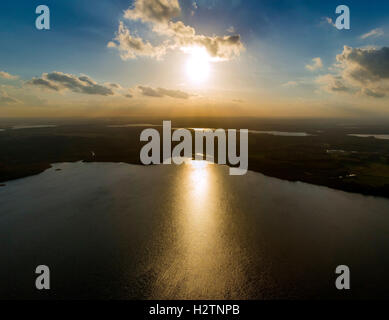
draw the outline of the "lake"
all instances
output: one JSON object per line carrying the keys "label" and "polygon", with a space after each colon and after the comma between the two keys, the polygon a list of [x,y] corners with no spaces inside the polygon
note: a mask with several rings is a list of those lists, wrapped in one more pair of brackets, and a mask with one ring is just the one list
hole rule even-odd
{"label": "lake", "polygon": [[349,136],[352,136],[362,138],[373,138],[381,140],[389,140],[389,135],[387,134],[349,134]]}
{"label": "lake", "polygon": [[13,126],[12,129],[14,130],[31,129],[49,128],[54,128],[58,126],[56,125],[16,125],[18,126]]}
{"label": "lake", "polygon": [[[245,176],[229,176],[227,167],[214,165],[199,161],[193,161],[181,166],[157,166],[147,167],[116,163],[61,163],[38,175],[8,182],[0,190],[0,297],[29,298],[174,299],[280,299],[389,297],[387,291],[389,284],[389,200],[348,193],[302,183],[294,183],[267,177],[251,171]],[[35,288],[35,267],[42,264],[50,267],[52,290],[39,293]],[[351,291],[343,292],[335,289],[335,267],[346,264],[351,270]]]}
{"label": "lake", "polygon": [[272,131],[263,131],[253,130],[249,130],[249,133],[256,134],[264,134],[277,136],[296,137],[305,137],[310,136],[312,135],[304,132],[290,132]]}
{"label": "lake", "polygon": [[[303,132],[291,132],[271,131],[270,131],[249,130],[250,135],[251,134],[263,134],[276,136],[293,137],[306,137],[311,136],[313,135]],[[144,124],[125,124],[123,125],[110,125],[107,127],[112,128],[120,128],[139,127],[162,127],[162,125]],[[192,130],[196,132],[203,132],[211,130],[214,131],[218,129],[212,128],[189,128],[187,129]],[[171,128],[174,130],[183,129],[178,127],[173,127],[175,128]]]}

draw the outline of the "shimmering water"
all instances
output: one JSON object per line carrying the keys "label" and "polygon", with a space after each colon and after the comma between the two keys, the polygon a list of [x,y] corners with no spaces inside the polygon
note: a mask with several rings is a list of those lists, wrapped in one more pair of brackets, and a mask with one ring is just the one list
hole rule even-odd
{"label": "shimmering water", "polygon": [[[332,297],[336,298],[388,296],[389,278],[387,271],[389,267],[389,200],[346,193],[302,183],[293,183],[271,178],[252,172],[245,176],[228,176],[228,168],[200,162],[193,162],[180,167],[170,166],[146,167],[123,164],[59,164],[39,175],[10,182],[0,189],[0,297],[39,298],[196,299],[225,299],[314,298]],[[49,265],[51,272],[51,291],[44,293],[34,290],[35,267],[42,264]],[[352,292],[338,292],[335,288],[335,268],[343,263],[351,268]]]}

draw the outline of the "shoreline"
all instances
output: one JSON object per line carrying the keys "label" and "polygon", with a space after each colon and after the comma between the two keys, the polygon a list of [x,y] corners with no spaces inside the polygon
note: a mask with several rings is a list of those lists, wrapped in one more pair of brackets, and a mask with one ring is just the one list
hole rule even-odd
{"label": "shoreline", "polygon": [[[270,178],[273,178],[294,183],[304,183],[316,186],[322,187],[354,194],[359,194],[364,196],[368,196],[389,199],[389,193],[387,193],[385,189],[381,191],[380,189],[373,191],[371,190],[372,188],[358,186],[358,185],[354,186],[346,185],[334,180],[334,183],[314,182],[308,179],[301,179],[290,176],[274,173],[272,174],[270,169],[263,168],[263,170],[255,168],[255,164],[250,167],[250,161],[248,171],[258,173]],[[24,172],[24,174],[18,173],[14,173],[14,178],[5,180],[0,174],[0,187],[6,187],[8,182],[26,178],[38,175],[52,168],[55,164],[66,163],[75,163],[79,162],[88,163],[110,163],[115,164],[124,163],[130,165],[142,166],[147,167],[139,161],[119,161],[107,160],[97,161],[78,159],[80,160],[65,161],[57,161],[49,164],[45,163],[42,163],[39,169],[35,168],[29,172]]]}

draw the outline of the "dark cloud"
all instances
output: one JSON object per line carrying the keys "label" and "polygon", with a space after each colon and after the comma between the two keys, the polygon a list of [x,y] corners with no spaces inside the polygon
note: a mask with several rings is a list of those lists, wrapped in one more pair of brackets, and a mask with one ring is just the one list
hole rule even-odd
{"label": "dark cloud", "polygon": [[133,98],[135,93],[139,93],[144,96],[159,98],[168,97],[178,99],[188,99],[192,96],[185,92],[178,90],[171,90],[159,87],[160,88],[154,88],[147,86],[138,86],[134,88],[124,88],[119,84],[113,83],[99,84],[87,75],[78,76],[61,72],[53,72],[51,73],[44,73],[41,78],[34,78],[26,83],[27,84],[44,88],[55,91],[69,90],[73,92],[94,95],[112,96],[112,95],[116,94],[125,98]]}
{"label": "dark cloud", "polygon": [[382,92],[378,91],[376,91],[373,89],[364,88],[363,90],[362,88],[362,92],[364,95],[376,98],[382,98],[386,96],[386,94]]}
{"label": "dark cloud", "polygon": [[347,70],[349,75],[353,77],[358,81],[364,81],[365,79],[374,81],[378,81],[382,79],[389,79],[389,47],[384,47],[380,49],[371,48],[367,49],[353,48],[345,46],[343,52],[337,56],[337,61],[344,65]]}
{"label": "dark cloud", "polygon": [[142,95],[150,97],[163,97],[163,94],[159,92],[159,91],[153,88],[149,87],[141,86],[136,87],[138,88]]}
{"label": "dark cloud", "polygon": [[108,87],[109,86],[116,89],[121,89],[121,86],[119,84],[113,83],[108,83]]}
{"label": "dark cloud", "polygon": [[42,87],[56,91],[60,91],[60,87],[51,82],[47,80],[40,78],[34,78],[28,82],[28,84]]}
{"label": "dark cloud", "polygon": [[179,90],[170,90],[162,88],[158,88],[156,89],[151,87],[143,86],[138,86],[137,88],[143,96],[145,96],[157,98],[169,97],[177,99],[189,99],[190,97],[191,96],[187,93]]}
{"label": "dark cloud", "polygon": [[99,84],[95,81],[89,77],[85,75],[81,76],[77,76],[60,72],[53,72],[51,73],[44,73],[41,78],[34,78],[28,82],[28,84],[43,87],[55,91],[59,91],[67,89],[73,92],[86,94],[93,95],[98,95],[107,96],[114,95],[114,91],[111,89],[112,85],[103,85]]}
{"label": "dark cloud", "polygon": [[368,96],[368,97],[381,98],[385,97],[389,92],[389,47],[375,48],[353,48],[345,45],[342,53],[336,56],[337,64],[332,68],[336,74],[329,74],[319,77],[316,81],[329,92],[344,92]]}
{"label": "dark cloud", "polygon": [[162,88],[158,88],[157,90],[164,96],[167,96],[172,98],[181,99],[189,99],[190,97],[191,96],[187,93],[179,90],[170,90]]}

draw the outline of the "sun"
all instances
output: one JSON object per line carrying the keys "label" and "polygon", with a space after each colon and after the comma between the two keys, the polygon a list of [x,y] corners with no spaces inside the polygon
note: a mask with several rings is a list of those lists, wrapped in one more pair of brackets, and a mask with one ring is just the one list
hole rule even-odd
{"label": "sun", "polygon": [[210,58],[205,48],[195,47],[196,48],[191,48],[190,52],[190,56],[187,62],[186,66],[186,70],[188,77],[192,83],[199,84],[203,83],[209,78],[210,72]]}

